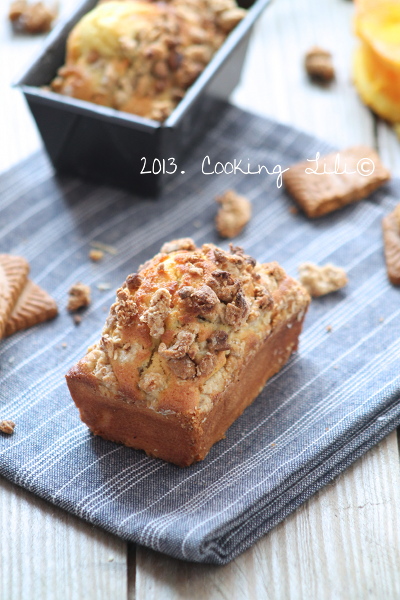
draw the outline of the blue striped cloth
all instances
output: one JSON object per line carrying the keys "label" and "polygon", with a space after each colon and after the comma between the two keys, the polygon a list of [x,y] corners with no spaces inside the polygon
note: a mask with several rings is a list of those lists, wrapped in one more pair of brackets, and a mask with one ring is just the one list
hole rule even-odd
{"label": "blue striped cloth", "polygon": [[[367,200],[315,221],[290,212],[291,201],[276,184],[276,177],[267,175],[201,175],[201,160],[209,154],[212,163],[251,158],[251,165],[285,165],[330,150],[326,145],[293,129],[240,111],[226,106],[217,125],[193,151],[183,166],[186,173],[168,181],[163,199],[146,201],[123,191],[93,185],[65,177],[55,177],[45,156],[40,152],[0,178],[0,251],[24,255],[32,265],[32,278],[54,295],[61,309],[58,319],[15,335],[0,343],[0,417],[16,421],[14,436],[0,436],[0,474],[53,503],[125,539],[186,560],[224,564],[243,551],[400,423],[400,312],[399,291],[388,284],[382,250],[381,217],[394,207],[400,195],[400,183],[395,181]],[[143,453],[92,436],[81,421],[67,390],[63,375],[85,352],[88,345],[97,340],[117,287],[129,273],[154,254],[167,239],[190,236],[199,244],[206,242],[220,243],[214,229],[215,195],[231,186],[252,200],[254,217],[246,229],[234,242],[261,261],[277,260],[295,277],[298,263],[309,260],[322,264],[330,261],[345,268],[350,278],[347,289],[312,302],[297,355],[270,381],[254,404],[241,416],[203,462],[184,469],[148,457]],[[78,328],[65,310],[68,288],[77,281],[92,285],[93,301]],[[119,251],[96,265],[87,258],[91,241],[113,245]],[[111,285],[107,290],[97,289],[102,282]]]}

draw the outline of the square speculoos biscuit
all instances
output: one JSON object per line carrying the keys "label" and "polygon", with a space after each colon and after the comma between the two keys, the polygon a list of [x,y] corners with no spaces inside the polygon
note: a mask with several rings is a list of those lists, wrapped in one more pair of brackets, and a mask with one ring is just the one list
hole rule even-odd
{"label": "square speculoos biscuit", "polygon": [[394,211],[384,217],[382,222],[385,258],[388,277],[390,281],[393,285],[400,285],[400,204],[396,206]]}
{"label": "square speculoos biscuit", "polygon": [[366,197],[384,183],[390,179],[390,172],[385,168],[376,152],[367,146],[356,146],[339,152],[335,152],[319,158],[318,163],[314,160],[304,161],[291,166],[283,175],[283,180],[287,191],[307,215],[312,218],[324,215]]}
{"label": "square speculoos biscuit", "polygon": [[30,280],[28,280],[17,301],[6,324],[5,332],[5,336],[9,336],[18,331],[20,331],[54,318],[58,313],[57,305],[54,299],[44,290],[41,287]]}
{"label": "square speculoos biscuit", "polygon": [[136,273],[129,276],[118,292],[100,339],[67,374],[67,382],[82,419],[94,433],[110,440],[143,450],[150,456],[161,458],[181,466],[186,466],[204,458],[214,443],[222,438],[230,425],[257,396],[268,379],[278,372],[297,348],[299,336],[310,299],[306,290],[276,263],[259,264],[239,248],[231,247],[231,252],[226,252],[209,243],[197,248],[188,238],[165,244],[159,253]]}
{"label": "square speculoos biscuit", "polygon": [[0,340],[5,334],[8,320],[19,297],[27,281],[30,268],[28,263],[24,258],[7,254],[0,254]]}

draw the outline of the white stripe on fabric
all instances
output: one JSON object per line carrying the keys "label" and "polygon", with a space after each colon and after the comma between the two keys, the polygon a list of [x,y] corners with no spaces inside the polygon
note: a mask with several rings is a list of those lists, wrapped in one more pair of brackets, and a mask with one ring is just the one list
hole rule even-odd
{"label": "white stripe on fabric", "polygon": [[[35,204],[29,209],[25,211],[18,217],[14,217],[11,222],[0,230],[0,240],[12,231],[23,224],[30,219],[39,212],[43,211],[47,208],[54,203],[54,198],[52,194],[48,194],[44,199],[39,202]],[[74,183],[75,187],[79,187],[77,183]],[[74,186],[71,184],[71,188]]]}
{"label": "white stripe on fabric", "polygon": [[[380,290],[380,294],[385,292],[385,290],[381,288],[381,282],[380,278],[375,278],[378,280],[374,282],[369,281],[366,285],[367,289],[371,287],[371,283],[375,283],[375,285],[379,287]],[[347,308],[342,308],[342,312],[348,316],[349,316],[349,312],[345,309]],[[326,332],[324,332],[323,336],[319,336],[322,338],[317,341],[323,341],[325,338]],[[369,296],[370,300],[371,303],[375,298],[374,296]],[[300,361],[302,356],[304,357],[304,351],[298,358]],[[339,324],[335,323],[335,328],[337,328]],[[380,325],[374,332],[375,334],[375,331],[380,329],[381,327]],[[312,346],[309,350],[310,351],[316,346]],[[367,290],[363,291],[363,296]],[[289,368],[294,365],[290,364]],[[341,359],[339,357],[336,362]],[[278,373],[276,377],[280,377]],[[346,320],[342,323],[345,324]],[[324,317],[321,319],[325,319],[325,315]],[[56,375],[58,370],[57,368],[56,373]],[[304,347],[304,343],[303,346],[301,347]],[[360,290],[357,291],[360,292]],[[345,353],[348,354],[348,352]],[[340,304],[339,307],[341,306]]]}
{"label": "white stripe on fabric", "polygon": [[[257,488],[263,485],[264,481],[259,481],[259,482],[248,488],[248,490],[239,498],[223,508],[222,510],[208,518],[203,520],[191,529],[188,532],[183,540],[182,547],[183,554],[186,556],[186,552],[185,547],[189,538],[195,530],[203,526],[207,521],[218,518],[220,515],[227,511],[233,506],[242,500],[243,496],[250,494]],[[368,397],[359,405],[339,420],[333,428],[336,428],[352,414],[358,411],[374,397],[378,395],[382,391],[400,379],[400,375],[397,375],[388,383],[383,386],[376,392],[375,392]],[[303,454],[312,447],[316,445],[320,440],[327,436],[328,432],[322,433],[322,435],[315,439],[307,446],[302,450],[298,456],[280,464],[271,474],[271,476],[277,472]]]}
{"label": "white stripe on fabric", "polygon": [[[354,310],[354,314],[349,310],[347,306],[343,307],[344,301],[339,306],[334,308],[319,319],[314,326],[316,331],[318,334],[314,344],[307,350],[311,351],[317,345],[326,339],[326,331],[321,331],[318,325],[328,317],[331,321],[332,313],[338,312],[341,309],[342,314],[347,316],[353,316],[358,313],[357,309]],[[385,280],[379,274],[372,280],[370,280],[365,284],[366,290],[362,290],[363,295],[375,287],[379,290],[377,297],[385,293],[385,287],[381,287]],[[335,330],[346,323],[348,319],[344,319],[342,323],[335,321]],[[305,354],[303,350],[302,353],[294,360],[300,360]],[[372,302],[377,298],[374,296],[369,296],[369,301]],[[360,289],[354,294],[359,298]],[[305,339],[302,343],[302,350],[304,349],[305,343]],[[352,301],[349,298],[348,304],[352,305]],[[366,305],[358,307],[360,311]],[[291,362],[287,369],[294,365]],[[377,331],[382,327],[380,326],[375,330]],[[279,377],[279,372],[278,374],[274,377]]]}
{"label": "white stripe on fabric", "polygon": [[34,174],[35,187],[37,187],[49,179],[52,173],[48,166],[37,169],[33,168],[23,172],[23,177],[16,182],[12,178],[10,185],[5,188],[1,187],[0,192],[0,213],[20,198],[23,194],[27,193],[29,181],[33,178],[32,175]]}
{"label": "white stripe on fabric", "polygon": [[[348,388],[355,390],[359,381],[366,381],[372,379],[387,359],[386,350],[380,354],[380,360],[375,357],[362,367],[350,380],[346,381],[315,405],[280,436],[273,439],[274,444],[284,438],[286,447],[290,444],[299,429],[304,432],[304,422],[309,422],[311,417],[312,423],[325,413],[330,411],[345,401],[343,393]],[[187,483],[191,477],[196,477],[205,470],[213,468],[213,464],[221,459],[224,455],[228,454],[256,431],[263,426],[285,406],[313,382],[308,382],[288,398],[237,442],[196,473],[189,477],[145,509],[128,517],[127,520],[147,510],[164,499],[164,497],[174,492],[176,488]],[[283,447],[277,448],[268,447],[260,450],[258,455],[262,455],[262,460],[281,452]],[[375,333],[377,329],[362,340],[342,354],[337,363],[348,356]],[[399,347],[400,340],[396,340],[387,351],[393,357],[392,361],[396,360],[396,353]],[[232,472],[240,471],[243,467],[243,463],[225,474],[223,480],[231,481]],[[327,404],[329,397],[337,398],[338,402]],[[392,316],[391,321],[400,314],[400,309]],[[245,464],[254,462],[256,454],[254,455]],[[224,488],[220,479],[216,484],[219,488]],[[312,379],[315,381],[319,378],[320,372]],[[333,367],[329,366],[323,371],[325,372]],[[287,436],[289,432],[293,432],[291,436]],[[191,506],[195,504],[192,498]],[[120,522],[122,527],[125,522]],[[207,493],[211,490],[209,486]]]}
{"label": "white stripe on fabric", "polygon": [[[175,491],[179,487],[186,484],[189,479],[193,477],[198,477],[205,470],[212,468],[213,463],[220,460],[224,456],[228,454],[242,443],[258,429],[263,426],[278,412],[287,404],[319,378],[322,374],[333,367],[330,365],[315,376],[282,403],[276,410],[271,413],[237,442],[204,467],[183,481],[145,509],[131,515],[121,522],[120,528],[132,517],[147,511],[151,507],[160,502],[168,495]],[[339,404],[345,400],[341,394],[348,384],[347,380],[346,382],[319,403],[310,408],[308,412],[290,428],[285,431],[283,435],[288,445],[292,438],[287,435],[294,428],[295,433],[298,428],[298,424],[306,421],[310,414],[314,422],[319,415],[324,413],[325,403],[330,396],[336,395],[339,399]],[[369,370],[367,379],[371,378],[371,372],[375,373],[386,359],[388,354],[382,353],[380,361],[375,357],[356,374],[352,379],[362,377],[365,369]],[[347,357],[363,343],[377,333],[380,327],[376,327],[376,329],[368,334],[344,353],[335,363],[339,363],[342,358]],[[126,492],[130,487],[119,490],[119,494],[107,498],[106,502],[102,502],[96,511],[103,507],[103,506]],[[227,471],[229,472],[224,476],[223,481],[231,479],[232,471]],[[195,500],[191,499],[190,503],[193,507],[201,496],[200,493]],[[240,470],[248,463],[244,463],[238,467],[234,467],[233,471]],[[278,452],[267,448],[267,453],[274,454]],[[400,314],[400,309],[392,317],[391,321]],[[219,488],[223,487],[220,480],[215,485]],[[330,410],[334,407],[333,403],[327,408]],[[266,458],[265,450],[262,450],[263,457]],[[398,346],[400,341],[396,341],[393,345]],[[254,457],[246,462],[253,463]],[[210,493],[210,485],[207,489],[207,494]],[[373,370],[370,369],[370,363],[374,366]],[[145,535],[145,528],[142,533]],[[322,410],[317,410],[318,406]],[[387,324],[391,323],[388,319]],[[179,510],[183,507],[180,505]]]}
{"label": "white stripe on fabric", "polygon": [[[162,530],[169,526],[176,518],[180,518],[178,514],[184,510],[185,514],[193,513],[224,489],[233,485],[248,472],[253,470],[270,456],[282,451],[282,447],[274,450],[268,447],[261,450],[244,463],[234,468],[211,486],[205,491],[200,493],[193,499],[180,505],[179,508],[149,523],[142,532],[144,537],[146,528],[153,528],[153,532],[150,532],[151,538],[142,537],[141,543],[150,543],[156,545]],[[308,412],[304,414],[300,421],[294,424],[291,436],[287,436],[287,430],[282,436],[285,440],[287,447],[300,430],[304,434],[322,416],[327,415],[347,400],[356,389],[361,379],[359,372],[350,386],[348,382],[330,394]],[[364,381],[370,381],[380,371],[373,360],[363,368]],[[400,348],[400,340],[391,345],[395,346],[390,362],[396,361],[398,352]],[[268,475],[269,479],[287,463],[281,463],[277,469]],[[342,422],[355,411],[351,411],[336,423]],[[379,367],[385,362],[387,355],[383,353],[384,355],[379,363]],[[333,399],[332,403],[326,404],[329,398]],[[366,402],[354,409],[359,410]],[[343,393],[349,392],[347,398]],[[395,379],[400,379],[399,373]],[[297,456],[289,460],[296,460]],[[367,369],[372,366],[372,371]],[[157,530],[155,523],[158,522]],[[330,433],[325,431],[324,435]]]}

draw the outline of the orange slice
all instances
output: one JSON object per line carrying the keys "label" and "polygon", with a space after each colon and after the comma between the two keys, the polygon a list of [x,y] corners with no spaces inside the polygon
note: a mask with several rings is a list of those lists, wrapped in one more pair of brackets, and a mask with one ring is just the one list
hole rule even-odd
{"label": "orange slice", "polygon": [[357,35],[379,55],[384,60],[390,65],[400,67],[400,1],[393,0],[389,1],[381,0],[362,0],[357,3],[357,8],[355,20],[355,27]]}
{"label": "orange slice", "polygon": [[363,102],[383,118],[393,122],[400,122],[400,70],[388,67],[366,44],[362,44],[356,51],[354,58],[354,65],[353,72],[354,82]]}

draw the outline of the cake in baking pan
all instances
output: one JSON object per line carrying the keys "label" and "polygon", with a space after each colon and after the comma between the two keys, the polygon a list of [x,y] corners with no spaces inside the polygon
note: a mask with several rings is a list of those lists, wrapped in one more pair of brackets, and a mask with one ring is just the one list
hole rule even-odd
{"label": "cake in baking pan", "polygon": [[245,10],[238,7],[234,0],[170,0],[166,2],[152,2],[148,0],[114,0],[101,3],[78,22],[68,36],[65,65],[59,69],[57,77],[51,82],[51,89],[58,93],[159,121],[165,120],[182,98],[188,88],[197,78],[230,32],[246,14]]}

